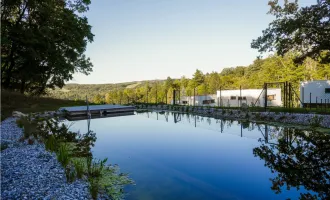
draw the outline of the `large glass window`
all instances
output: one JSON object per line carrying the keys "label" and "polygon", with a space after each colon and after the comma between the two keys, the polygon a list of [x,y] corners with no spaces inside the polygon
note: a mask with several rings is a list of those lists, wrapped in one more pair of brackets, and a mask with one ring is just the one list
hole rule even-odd
{"label": "large glass window", "polygon": [[330,93],[330,88],[325,88],[325,93]]}
{"label": "large glass window", "polygon": [[209,100],[203,100],[202,104],[210,104],[215,103],[215,100],[213,99]]}

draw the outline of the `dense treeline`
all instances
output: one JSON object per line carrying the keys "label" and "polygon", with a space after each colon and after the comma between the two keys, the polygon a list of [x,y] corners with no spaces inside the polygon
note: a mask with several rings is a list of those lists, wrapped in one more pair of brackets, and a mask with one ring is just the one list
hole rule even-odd
{"label": "dense treeline", "polygon": [[323,64],[310,58],[306,58],[302,64],[296,64],[294,61],[295,55],[291,54],[287,54],[283,57],[274,55],[264,59],[256,59],[250,66],[241,66],[230,68],[225,68],[220,72],[203,73],[202,71],[197,69],[190,80],[184,76],[179,79],[173,79],[169,77],[165,80],[159,80],[114,84],[99,84],[91,85],[69,84],[62,89],[58,89],[50,93],[50,96],[74,100],[81,99],[86,99],[86,94],[91,102],[98,103],[118,103],[123,104],[137,102],[162,103],[170,103],[173,97],[173,90],[180,91],[180,96],[192,96],[195,88],[196,95],[215,94],[220,87],[223,89],[237,89],[241,86],[243,89],[254,88],[261,88],[265,82],[290,81],[298,93],[299,81],[320,80],[324,80],[330,78],[330,64]]}
{"label": "dense treeline", "polygon": [[92,42],[94,36],[91,32],[91,27],[88,23],[87,18],[83,15],[89,8],[90,0],[77,0],[73,1],[69,0],[1,0],[1,80],[2,88],[9,90],[38,95],[45,93],[47,88],[62,87],[68,81],[72,79],[73,73],[80,72],[88,75],[92,70],[93,65],[84,53],[86,49],[87,43]]}

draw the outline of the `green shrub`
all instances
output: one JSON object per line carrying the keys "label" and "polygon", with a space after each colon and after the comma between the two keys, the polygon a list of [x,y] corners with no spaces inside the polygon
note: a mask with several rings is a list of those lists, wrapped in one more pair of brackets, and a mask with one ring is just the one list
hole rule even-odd
{"label": "green shrub", "polygon": [[51,135],[46,141],[45,146],[46,150],[54,152],[57,150],[57,142],[54,136],[55,135]]}
{"label": "green shrub", "polygon": [[83,177],[84,173],[84,165],[83,161],[79,160],[74,160],[73,162],[73,166],[74,165],[77,177],[77,178],[81,179]]}
{"label": "green shrub", "polygon": [[89,179],[89,190],[92,197],[92,199],[97,199],[99,191],[99,181],[98,179],[90,178]]}
{"label": "green shrub", "polygon": [[90,155],[90,157],[87,157],[87,167],[88,175],[91,177],[96,178],[101,176],[101,173],[105,166],[106,161],[107,163],[107,158],[103,160],[93,161],[93,159]]}
{"label": "green shrub", "polygon": [[68,165],[67,165],[65,169],[65,173],[67,181],[67,182],[71,183],[75,180],[76,176],[76,172],[74,168],[72,166]]}
{"label": "green shrub", "polygon": [[58,161],[62,164],[63,167],[67,167],[69,163],[70,159],[69,153],[69,149],[67,145],[66,144],[62,144],[59,148],[59,151],[57,153],[57,157]]}

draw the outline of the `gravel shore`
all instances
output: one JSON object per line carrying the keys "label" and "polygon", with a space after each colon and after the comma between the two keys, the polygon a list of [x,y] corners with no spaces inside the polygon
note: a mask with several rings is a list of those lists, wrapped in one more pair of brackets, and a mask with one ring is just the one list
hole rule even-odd
{"label": "gravel shore", "polygon": [[23,135],[22,129],[16,126],[15,118],[11,117],[1,122],[1,145],[6,144],[9,146],[5,150],[1,151],[1,199],[58,199],[62,200],[67,199],[91,199],[88,189],[87,181],[77,180],[71,184],[67,183],[64,170],[58,161],[55,154],[46,151],[43,144],[37,144],[29,145],[26,143],[21,143],[16,141]]}

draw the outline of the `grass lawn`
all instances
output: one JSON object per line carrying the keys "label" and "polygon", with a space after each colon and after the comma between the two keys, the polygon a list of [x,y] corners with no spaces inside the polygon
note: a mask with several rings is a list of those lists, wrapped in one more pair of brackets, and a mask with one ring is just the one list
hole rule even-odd
{"label": "grass lawn", "polygon": [[61,107],[70,106],[76,106],[85,105],[87,104],[83,101],[78,101],[58,99],[49,98],[41,97],[37,97],[27,96],[19,93],[6,91],[7,90],[1,90],[1,121],[10,116],[11,116],[13,111],[19,111],[25,113],[37,112],[48,111],[53,111],[57,110]]}

